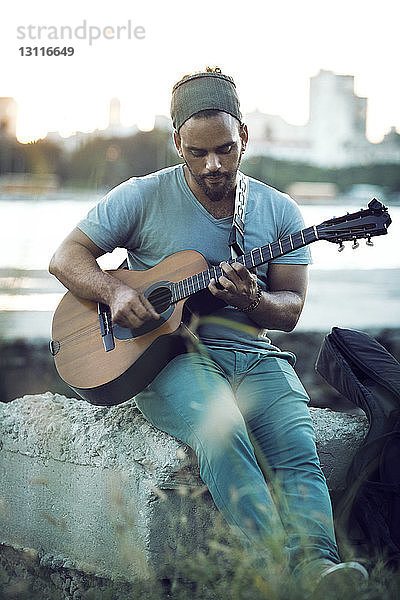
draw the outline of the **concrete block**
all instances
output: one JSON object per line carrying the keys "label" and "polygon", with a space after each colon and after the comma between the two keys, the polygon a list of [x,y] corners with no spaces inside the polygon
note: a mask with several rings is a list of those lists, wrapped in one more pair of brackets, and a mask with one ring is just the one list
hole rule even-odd
{"label": "concrete block", "polygon": [[[72,569],[102,577],[132,581],[153,571],[159,574],[172,558],[178,543],[183,541],[193,548],[202,544],[210,528],[209,510],[216,511],[209,494],[200,478],[194,454],[185,444],[151,426],[137,409],[133,400],[112,408],[92,406],[83,401],[49,393],[25,397],[0,406],[0,543],[12,548],[34,550],[43,565]],[[355,451],[365,437],[368,427],[365,416],[352,415],[314,408],[310,409],[315,427],[320,460],[331,490],[343,489],[345,473]]]}

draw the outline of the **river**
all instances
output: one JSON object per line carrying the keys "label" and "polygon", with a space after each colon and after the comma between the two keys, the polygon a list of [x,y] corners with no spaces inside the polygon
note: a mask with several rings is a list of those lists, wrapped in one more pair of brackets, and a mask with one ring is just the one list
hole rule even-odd
{"label": "river", "polygon": [[[2,226],[0,240],[0,330],[4,338],[27,337],[48,337],[52,313],[57,305],[64,291],[61,285],[48,275],[46,271],[50,256],[63,238],[98,200],[100,196],[93,193],[77,193],[62,191],[55,198],[21,199],[0,197],[0,221]],[[307,303],[298,327],[302,329],[324,329],[331,324],[357,328],[366,327],[400,327],[400,206],[391,206],[389,211],[393,221],[387,236],[374,238],[374,247],[367,247],[364,240],[360,240],[360,247],[354,251],[348,242],[344,251],[339,253],[336,245],[323,241],[312,245],[313,264],[310,270],[310,284]],[[329,218],[358,210],[360,206],[302,204],[301,209],[307,226],[316,225]],[[101,268],[116,268],[124,258],[124,250],[118,249],[112,254],[100,258]]]}

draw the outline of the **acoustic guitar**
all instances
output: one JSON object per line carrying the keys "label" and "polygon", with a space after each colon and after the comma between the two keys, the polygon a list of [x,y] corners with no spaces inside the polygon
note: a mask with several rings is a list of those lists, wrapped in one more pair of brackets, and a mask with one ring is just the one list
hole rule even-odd
{"label": "acoustic guitar", "polygon": [[[62,379],[83,398],[96,405],[112,405],[121,403],[143,390],[172,358],[186,349],[184,338],[181,334],[181,325],[187,318],[187,301],[205,291],[213,299],[207,288],[212,278],[218,279],[222,274],[220,266],[209,266],[203,256],[197,251],[190,250],[176,252],[145,272],[120,269],[107,272],[145,295],[160,315],[160,319],[148,321],[136,329],[124,328],[112,323],[110,310],[107,305],[82,299],[67,291],[54,314],[50,347],[57,370]],[[325,221],[317,226],[312,226],[261,247],[255,248],[236,260],[250,269],[321,239],[339,244],[339,250],[343,249],[343,242],[353,240],[353,248],[358,246],[358,239],[365,238],[368,245],[373,245],[371,237],[386,234],[391,221],[387,208],[374,198],[364,210]]]}

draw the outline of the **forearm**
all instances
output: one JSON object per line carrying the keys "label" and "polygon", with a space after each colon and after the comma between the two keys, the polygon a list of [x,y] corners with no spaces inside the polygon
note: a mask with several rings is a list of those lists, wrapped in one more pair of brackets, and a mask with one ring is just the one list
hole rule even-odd
{"label": "forearm", "polygon": [[49,267],[49,271],[68,289],[75,295],[79,297],[97,302],[109,303],[117,288],[121,287],[122,283],[115,278],[101,270],[95,257],[84,247],[77,244],[71,248],[65,249],[61,246],[56,252],[51,260]]}
{"label": "forearm", "polygon": [[250,319],[259,326],[266,329],[279,330],[287,332],[293,330],[300,316],[304,302],[302,297],[295,292],[283,290],[274,292],[262,292],[261,298],[257,307],[253,310],[247,313]]}
{"label": "forearm", "polygon": [[113,322],[123,327],[136,328],[140,326],[146,321],[152,319],[159,319],[159,315],[143,293],[132,288],[113,276],[101,270],[96,259],[105,253],[79,230],[74,230],[54,254],[49,266],[49,271],[56,277],[76,296],[96,302],[101,302],[110,306]]}

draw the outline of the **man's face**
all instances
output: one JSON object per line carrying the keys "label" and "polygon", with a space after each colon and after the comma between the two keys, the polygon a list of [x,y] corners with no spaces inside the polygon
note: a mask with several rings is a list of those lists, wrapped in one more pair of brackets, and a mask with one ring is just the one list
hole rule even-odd
{"label": "man's face", "polygon": [[227,113],[222,112],[217,115],[205,118],[190,118],[181,127],[179,133],[174,134],[175,143],[179,153],[185,160],[189,173],[189,184],[192,189],[198,186],[207,196],[212,201],[217,202],[223,200],[235,187],[237,171],[239,167],[242,153],[247,142],[247,126],[240,127],[238,121]]}

